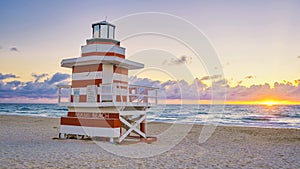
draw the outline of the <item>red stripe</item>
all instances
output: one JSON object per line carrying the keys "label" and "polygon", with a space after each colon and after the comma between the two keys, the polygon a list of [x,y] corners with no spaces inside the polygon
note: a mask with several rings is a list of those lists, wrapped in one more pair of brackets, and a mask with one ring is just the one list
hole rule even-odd
{"label": "red stripe", "polygon": [[72,73],[76,73],[89,72],[100,71],[104,70],[102,68],[102,64],[92,64],[94,65],[90,65],[74,66],[72,68]]}
{"label": "red stripe", "polygon": [[117,44],[113,42],[105,42],[93,41],[95,42],[91,41],[89,41],[88,40],[87,45],[94,44],[112,44],[116,46],[120,46],[120,45],[118,42]]}
{"label": "red stripe", "polygon": [[87,53],[82,53],[82,57],[91,56],[114,56],[119,57],[124,59],[125,57],[125,55],[120,54],[112,52],[89,52]]}
{"label": "red stripe", "polygon": [[140,122],[140,130],[144,133],[146,134],[146,120],[143,120],[141,124]]}
{"label": "red stripe", "polygon": [[121,127],[121,123],[119,119],[102,119],[86,118],[68,117],[61,117],[61,123],[59,124],[64,125],[78,126],[95,127],[112,128],[117,128]]}
{"label": "red stripe", "polygon": [[95,85],[100,86],[98,85],[102,84],[102,79],[94,79],[90,80],[72,80],[72,88],[85,87],[88,85]]}
{"label": "red stripe", "polygon": [[124,84],[128,84],[128,82],[117,80],[113,80],[113,83],[119,83]]}
{"label": "red stripe", "polygon": [[70,117],[76,117],[76,112],[68,112],[67,116]]}
{"label": "red stripe", "polygon": [[119,119],[119,113],[99,113],[83,112],[68,112],[68,117],[75,117],[88,118],[92,118],[107,119]]}
{"label": "red stripe", "polygon": [[128,75],[128,69],[115,66],[114,67],[114,73],[120,73],[118,74]]}
{"label": "red stripe", "polygon": [[127,89],[127,87],[125,86],[116,86],[116,88]]}
{"label": "red stripe", "polygon": [[[121,101],[121,96],[119,95],[117,95],[116,98],[116,102],[121,102],[122,100]],[[123,99],[123,102],[127,102],[127,96],[122,96]]]}

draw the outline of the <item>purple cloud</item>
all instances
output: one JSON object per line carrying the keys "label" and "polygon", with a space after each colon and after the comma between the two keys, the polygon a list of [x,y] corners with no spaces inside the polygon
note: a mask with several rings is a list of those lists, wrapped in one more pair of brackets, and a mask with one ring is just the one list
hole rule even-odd
{"label": "purple cloud", "polygon": [[0,80],[2,80],[12,78],[17,78],[17,76],[13,74],[4,74],[0,73]]}
{"label": "purple cloud", "polygon": [[20,81],[14,80],[16,81],[7,82],[7,86],[8,85],[15,87],[16,87],[22,84],[22,82]]}
{"label": "purple cloud", "polygon": [[190,84],[183,80],[179,81],[171,81],[171,80],[164,82],[156,80],[156,81],[146,78],[138,78],[135,76],[130,78],[130,84],[141,85],[146,86],[150,86],[159,88],[161,92],[159,93],[161,97],[165,97],[167,99],[200,99],[201,97],[198,92],[205,90],[204,89],[208,86],[203,83],[197,78]]}
{"label": "purple cloud", "polygon": [[60,82],[69,78],[70,78],[70,75],[68,74],[59,73],[55,73],[50,79],[51,80],[46,80],[45,82],[51,85],[52,84],[59,82]]}
{"label": "purple cloud", "polygon": [[[225,94],[227,100],[250,101],[266,98],[287,100],[300,101],[300,79],[295,80],[294,83],[286,81],[281,83],[277,82],[271,87],[271,85],[267,83],[258,85],[253,85],[249,87],[242,86],[239,84],[236,86],[230,86],[229,81],[225,79],[221,79],[222,76],[216,75],[214,76],[206,76],[199,79],[197,78],[193,80],[190,84],[184,80],[177,81],[175,80],[162,81],[156,80],[152,80],[148,78],[140,78],[133,76],[129,78],[129,83],[131,84],[156,87],[160,89],[159,94],[160,98],[165,99],[179,99],[202,100],[212,100],[210,99],[220,100],[224,99]],[[33,74],[32,76],[37,78],[33,81],[23,82],[16,80],[4,82],[4,79],[15,78],[18,76],[12,74],[0,74],[0,98],[23,98],[38,99],[40,98],[53,99],[57,98],[57,84],[64,84],[69,83],[70,74],[57,73],[40,83],[40,78],[47,77],[47,74],[39,74],[41,75]],[[203,79],[215,79],[212,86],[209,86],[204,83]]]}
{"label": "purple cloud", "polygon": [[39,75],[34,73],[33,72],[32,76],[35,77],[35,82],[38,82],[40,79],[45,77],[49,75],[45,73]]}
{"label": "purple cloud", "polygon": [[184,56],[184,55],[179,58],[175,58],[177,59],[172,58],[171,60],[165,60],[163,63],[163,64],[174,65],[186,64],[190,64],[192,61],[192,57]]}
{"label": "purple cloud", "polygon": [[[148,86],[154,86],[160,88],[160,91],[164,93],[163,96],[167,99],[178,99],[207,100],[211,100],[213,91],[214,91],[213,99],[220,100],[224,99],[224,95],[226,95],[226,99],[236,101],[236,100],[243,101],[250,101],[264,99],[268,98],[275,99],[289,100],[300,101],[300,80],[295,80],[295,84],[290,82],[278,83],[279,82],[274,83],[274,89],[267,83],[259,85],[254,85],[247,87],[239,85],[232,87],[229,85],[229,81],[225,79],[218,80],[213,83],[213,86],[207,86],[206,84],[202,83],[202,79],[209,79],[212,77],[205,77],[200,79],[196,79],[190,84],[183,80],[179,81],[172,81],[170,80],[165,82],[157,81],[152,81],[151,79],[143,78],[139,78],[135,77],[133,83]],[[222,89],[226,88],[226,92]]]}
{"label": "purple cloud", "polygon": [[32,76],[37,78],[33,81],[26,82],[16,81],[17,80],[4,83],[2,80],[9,78],[14,78],[18,76],[11,74],[0,74],[0,99],[3,98],[31,98],[35,99],[42,98],[48,98],[53,99],[57,97],[57,87],[56,85],[60,83],[64,83],[64,81],[70,77],[70,75],[61,73],[55,73],[48,81],[48,79],[42,82],[37,81],[41,78],[44,77],[48,76],[45,74],[38,75],[34,74]]}
{"label": "purple cloud", "polygon": [[10,47],[10,51],[15,52],[19,52],[19,51],[16,47],[12,47],[11,49]]}

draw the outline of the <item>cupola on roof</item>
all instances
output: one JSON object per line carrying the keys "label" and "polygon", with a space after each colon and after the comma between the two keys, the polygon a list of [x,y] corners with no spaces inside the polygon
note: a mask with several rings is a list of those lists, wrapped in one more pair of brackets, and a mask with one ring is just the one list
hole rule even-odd
{"label": "cupola on roof", "polygon": [[101,21],[103,22],[100,22],[92,24],[93,32],[93,36],[92,36],[93,38],[108,39],[115,39],[115,25],[112,24],[106,21]]}

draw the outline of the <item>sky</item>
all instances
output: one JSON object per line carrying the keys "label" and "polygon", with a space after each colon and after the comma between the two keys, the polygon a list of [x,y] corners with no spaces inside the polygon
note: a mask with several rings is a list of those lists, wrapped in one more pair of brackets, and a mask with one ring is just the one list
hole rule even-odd
{"label": "sky", "polygon": [[[62,59],[80,56],[80,47],[85,44],[85,40],[91,38],[91,24],[106,19],[116,24],[117,32],[130,31],[122,27],[122,18],[138,13],[151,12],[163,13],[180,18],[188,23],[188,26],[197,28],[215,50],[222,68],[223,76],[216,74],[210,74],[205,64],[179,43],[169,38],[157,36],[146,35],[129,39],[121,39],[121,45],[126,48],[126,58],[145,63],[146,70],[134,71],[130,74],[133,83],[156,86],[164,89],[165,97],[170,100],[186,99],[194,103],[211,100],[212,83],[226,89],[227,103],[256,103],[260,101],[280,101],[284,103],[300,103],[300,47],[300,0],[250,0],[241,1],[237,0],[185,1],[111,1],[89,0],[85,1],[57,0],[48,1],[36,0],[2,0],[0,4],[0,102],[56,102],[56,84],[69,83],[71,70],[59,67]],[[161,27],[165,29],[170,29],[165,21]],[[140,25],[152,24],[145,19]],[[190,30],[182,30],[182,34],[190,34]],[[192,94],[196,90],[197,95]],[[219,99],[217,95],[214,99]]]}

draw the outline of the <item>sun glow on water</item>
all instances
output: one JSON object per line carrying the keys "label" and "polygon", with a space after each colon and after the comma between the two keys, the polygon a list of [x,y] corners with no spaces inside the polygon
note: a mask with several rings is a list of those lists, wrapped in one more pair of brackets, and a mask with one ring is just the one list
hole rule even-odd
{"label": "sun glow on water", "polygon": [[260,104],[268,106],[272,106],[281,104],[283,104],[278,101],[268,100],[264,101],[263,100]]}
{"label": "sun glow on water", "polygon": [[299,102],[288,101],[284,100],[261,100],[263,101],[258,101],[258,104],[267,106],[272,107],[270,106],[281,105],[292,105],[299,104]]}

